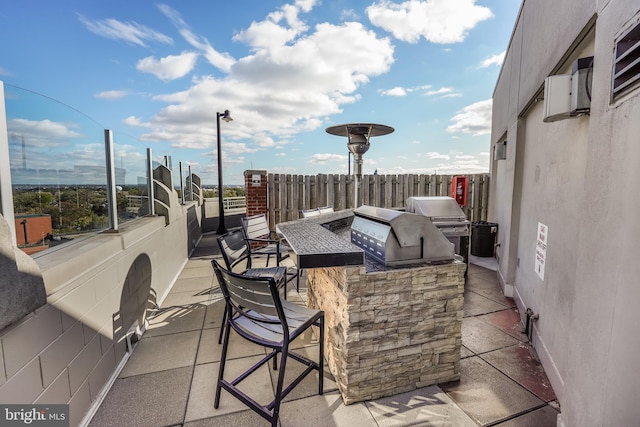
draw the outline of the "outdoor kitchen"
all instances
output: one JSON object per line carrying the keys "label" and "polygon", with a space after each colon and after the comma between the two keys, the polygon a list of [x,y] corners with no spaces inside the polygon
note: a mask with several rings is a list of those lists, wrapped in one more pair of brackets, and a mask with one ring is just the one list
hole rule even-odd
{"label": "outdoor kitchen", "polygon": [[446,227],[458,227],[457,236],[448,236],[423,212],[410,212],[362,205],[358,208],[278,224],[278,231],[288,242],[293,250],[298,267],[307,272],[307,305],[325,311],[325,358],[346,404],[384,397],[427,386],[459,379],[464,278],[466,266],[460,247],[467,248],[463,229],[469,225],[463,221]]}

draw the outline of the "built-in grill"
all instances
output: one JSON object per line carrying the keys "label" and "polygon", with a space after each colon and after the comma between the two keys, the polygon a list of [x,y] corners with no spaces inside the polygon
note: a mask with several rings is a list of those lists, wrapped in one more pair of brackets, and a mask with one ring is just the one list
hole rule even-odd
{"label": "built-in grill", "polygon": [[388,266],[417,263],[431,263],[448,262],[456,259],[454,246],[432,222],[429,218],[423,215],[395,210],[363,205],[354,210],[354,217],[351,227],[351,242],[364,250],[366,256]]}
{"label": "built-in grill", "polygon": [[470,230],[470,226],[471,222],[467,220],[464,213],[454,198],[448,197],[410,197],[406,199],[406,211],[428,217],[431,221],[455,246],[455,253],[463,256],[465,263],[468,259],[468,254]]}

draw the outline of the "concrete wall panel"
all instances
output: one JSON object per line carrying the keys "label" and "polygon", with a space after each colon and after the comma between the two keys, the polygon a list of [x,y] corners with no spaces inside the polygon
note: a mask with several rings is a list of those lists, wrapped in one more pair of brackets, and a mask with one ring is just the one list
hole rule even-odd
{"label": "concrete wall panel", "polygon": [[524,1],[522,17],[523,41],[521,50],[523,53],[520,65],[519,82],[519,94],[518,111],[522,111],[540,88],[545,79],[558,66],[586,24],[596,13],[597,0],[562,1],[550,0]]}
{"label": "concrete wall panel", "polygon": [[[610,104],[611,69],[616,36],[640,19],[640,6],[636,0],[566,1],[539,0],[525,2],[506,58],[522,54],[521,64],[506,63],[495,91],[492,142],[502,138],[506,128],[508,143],[515,142],[516,160],[494,161],[492,165],[492,218],[500,223],[499,240],[500,275],[507,281],[515,264],[515,296],[520,309],[531,308],[539,317],[533,330],[533,342],[561,404],[558,426],[589,425],[634,425],[640,417],[640,381],[634,373],[640,369],[640,335],[635,332],[640,287],[636,285],[640,264],[635,260],[640,226],[637,220],[640,204],[635,187],[640,180],[640,146],[637,142],[640,128],[640,88]],[[594,55],[591,116],[550,123],[542,123],[543,102],[535,100],[546,76],[552,73],[567,73],[574,58]],[[534,272],[538,222],[549,226],[544,279]],[[515,112],[508,108],[515,84],[518,95],[518,107]],[[522,31],[522,47],[514,42]]]}

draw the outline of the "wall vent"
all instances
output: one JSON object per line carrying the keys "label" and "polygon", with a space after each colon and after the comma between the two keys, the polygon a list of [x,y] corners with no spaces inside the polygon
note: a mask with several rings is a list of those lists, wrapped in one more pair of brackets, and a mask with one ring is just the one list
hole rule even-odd
{"label": "wall vent", "polygon": [[627,93],[640,85],[640,24],[638,24],[625,33],[617,40],[615,48],[612,82],[612,101],[623,94]]}

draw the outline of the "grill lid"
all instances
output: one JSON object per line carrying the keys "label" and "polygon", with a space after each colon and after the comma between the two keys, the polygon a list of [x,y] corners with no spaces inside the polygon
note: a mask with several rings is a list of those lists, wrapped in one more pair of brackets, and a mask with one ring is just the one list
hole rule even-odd
{"label": "grill lid", "polygon": [[365,250],[366,255],[375,259],[387,265],[393,265],[424,262],[441,262],[450,261],[455,258],[453,245],[431,221],[430,219],[424,216],[400,211],[363,205],[354,210],[354,219],[351,229],[351,239],[354,244]]}
{"label": "grill lid", "polygon": [[422,215],[428,217],[434,221],[442,222],[449,221],[466,221],[466,216],[454,198],[442,196],[440,197],[410,197],[406,199],[406,211]]}

